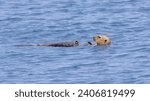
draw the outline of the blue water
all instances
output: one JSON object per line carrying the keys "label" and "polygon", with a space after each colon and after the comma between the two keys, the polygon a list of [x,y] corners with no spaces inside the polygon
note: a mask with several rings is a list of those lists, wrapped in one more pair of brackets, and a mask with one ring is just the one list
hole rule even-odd
{"label": "blue water", "polygon": [[[150,83],[150,0],[0,0],[0,83],[50,83],[73,83],[85,84],[89,83],[100,84],[104,83],[109,84],[115,83],[119,84],[126,83],[132,84],[143,83]],[[99,46],[95,47],[91,46],[83,46],[66,48],[64,47],[17,47],[13,45],[28,44],[39,44],[53,42],[73,41],[77,40],[83,43],[88,41],[92,41],[92,37],[97,33],[101,33],[111,38],[112,42],[110,46]]]}

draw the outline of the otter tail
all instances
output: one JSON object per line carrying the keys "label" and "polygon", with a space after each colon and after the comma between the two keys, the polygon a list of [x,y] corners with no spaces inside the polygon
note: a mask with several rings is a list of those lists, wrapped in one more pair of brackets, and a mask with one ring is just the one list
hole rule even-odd
{"label": "otter tail", "polygon": [[31,44],[29,45],[16,45],[14,46],[20,47],[31,46],[39,46],[36,44]]}

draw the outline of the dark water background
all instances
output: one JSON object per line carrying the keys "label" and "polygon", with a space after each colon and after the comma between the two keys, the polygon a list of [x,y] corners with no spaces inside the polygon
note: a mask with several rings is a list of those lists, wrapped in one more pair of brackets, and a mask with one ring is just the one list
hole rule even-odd
{"label": "dark water background", "polygon": [[[85,83],[99,83],[97,84],[106,83],[150,83],[150,0],[0,0],[0,83]],[[83,46],[67,48],[41,47],[16,47],[13,45],[24,44],[34,44],[54,42],[69,41],[77,40],[83,42],[92,41],[92,37],[97,33],[102,33],[110,37],[112,41],[111,45],[107,47],[96,47],[88,46],[90,47]]]}

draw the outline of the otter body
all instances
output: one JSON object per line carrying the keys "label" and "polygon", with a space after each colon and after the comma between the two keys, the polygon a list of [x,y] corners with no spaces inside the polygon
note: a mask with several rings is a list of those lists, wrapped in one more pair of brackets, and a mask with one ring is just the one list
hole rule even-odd
{"label": "otter body", "polygon": [[79,42],[77,41],[73,41],[69,42],[62,42],[54,43],[42,44],[38,44],[24,45],[15,45],[18,46],[45,46],[58,47],[70,47],[79,46]]}
{"label": "otter body", "polygon": [[60,42],[56,43],[42,44],[37,44],[37,46],[47,46],[60,47],[68,47],[79,46],[79,42],[77,41],[74,41],[70,42]]}
{"label": "otter body", "polygon": [[[60,42],[56,43],[42,44],[37,44],[33,45],[35,44],[31,45],[16,45],[19,46],[44,46],[59,47],[70,47],[79,46],[79,44],[80,46],[79,41],[72,41],[70,42]],[[106,36],[102,35],[96,35],[93,37],[93,41],[95,42],[88,42],[84,44],[84,46],[88,46],[91,45],[95,46],[100,45],[107,45],[111,43],[110,39]]]}

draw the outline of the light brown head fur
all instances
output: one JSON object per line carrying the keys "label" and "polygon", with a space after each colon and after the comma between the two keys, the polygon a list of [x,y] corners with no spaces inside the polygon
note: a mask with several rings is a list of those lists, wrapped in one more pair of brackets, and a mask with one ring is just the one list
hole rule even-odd
{"label": "light brown head fur", "polygon": [[93,39],[96,43],[98,45],[107,45],[111,43],[110,39],[106,36],[104,35],[95,35],[93,38]]}

